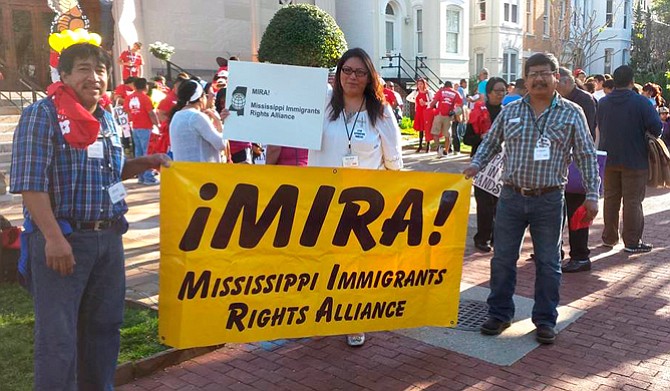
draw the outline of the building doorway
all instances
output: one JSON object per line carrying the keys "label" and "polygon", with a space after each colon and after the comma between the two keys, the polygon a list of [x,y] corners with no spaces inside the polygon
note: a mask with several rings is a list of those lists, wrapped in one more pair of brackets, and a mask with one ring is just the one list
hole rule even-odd
{"label": "building doorway", "polygon": [[[3,74],[4,80],[0,82],[0,88],[4,90],[25,90],[30,88],[19,80],[33,83],[43,89],[51,83],[49,63],[50,49],[48,42],[48,37],[51,32],[51,26],[56,13],[47,6],[47,0],[0,0],[0,70]],[[94,27],[99,25],[99,0],[88,0],[79,2],[90,23],[89,31],[96,31]]]}

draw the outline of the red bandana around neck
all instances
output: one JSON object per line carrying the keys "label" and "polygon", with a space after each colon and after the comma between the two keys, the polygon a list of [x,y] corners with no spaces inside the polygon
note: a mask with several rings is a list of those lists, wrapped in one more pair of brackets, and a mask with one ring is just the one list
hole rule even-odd
{"label": "red bandana around neck", "polygon": [[95,142],[98,136],[100,129],[100,122],[87,110],[82,106],[74,90],[70,87],[59,81],[48,86],[47,91],[47,95],[53,98],[57,113],[59,125],[64,138],[68,144],[75,148],[82,149],[86,148]]}

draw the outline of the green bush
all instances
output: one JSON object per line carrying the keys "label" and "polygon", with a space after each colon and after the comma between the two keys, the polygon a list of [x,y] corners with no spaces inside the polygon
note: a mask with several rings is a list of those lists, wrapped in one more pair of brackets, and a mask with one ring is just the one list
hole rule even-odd
{"label": "green bush", "polygon": [[315,6],[307,4],[296,4],[287,6],[278,11],[271,20],[263,35],[258,52],[258,61],[282,64],[330,68],[334,67],[341,56],[347,49],[347,44],[340,28],[329,14]]}
{"label": "green bush", "polygon": [[413,122],[411,118],[407,117],[403,117],[400,123],[399,127],[402,129],[413,129]]}

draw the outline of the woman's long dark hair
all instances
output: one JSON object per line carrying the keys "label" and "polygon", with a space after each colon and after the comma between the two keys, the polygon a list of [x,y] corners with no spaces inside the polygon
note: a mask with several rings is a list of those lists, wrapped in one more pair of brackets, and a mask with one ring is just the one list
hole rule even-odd
{"label": "woman's long dark hair", "polygon": [[374,126],[377,119],[383,118],[385,100],[383,92],[383,88],[380,82],[380,77],[375,68],[368,54],[362,48],[353,48],[344,53],[338,62],[336,69],[334,86],[330,104],[332,108],[332,112],[330,118],[332,122],[337,119],[344,109],[344,93],[341,82],[342,67],[347,60],[353,57],[359,58],[364,64],[368,72],[368,82],[364,91],[364,96],[366,104],[366,109],[372,126]]}
{"label": "woman's long dark hair", "polygon": [[181,82],[177,91],[177,96],[178,100],[176,105],[170,112],[169,118],[171,120],[175,113],[179,111],[184,108],[187,104],[191,103],[190,99],[193,95],[197,89],[198,81],[192,79]]}

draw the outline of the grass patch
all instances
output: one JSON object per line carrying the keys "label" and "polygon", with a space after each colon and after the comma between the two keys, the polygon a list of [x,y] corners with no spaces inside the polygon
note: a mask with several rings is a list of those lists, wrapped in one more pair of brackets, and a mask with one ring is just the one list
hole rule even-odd
{"label": "grass patch", "polygon": [[[0,362],[4,363],[0,368],[0,389],[10,391],[19,391],[32,389],[33,375],[33,335],[34,317],[31,297],[26,291],[16,284],[0,284]],[[119,364],[144,358],[168,349],[158,341],[158,317],[156,311],[146,309],[126,308],[124,323],[121,330],[121,346],[119,356]]]}

